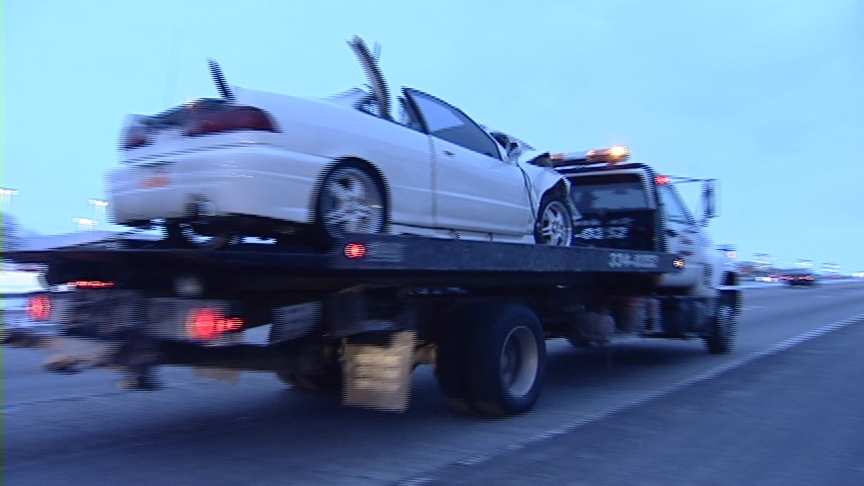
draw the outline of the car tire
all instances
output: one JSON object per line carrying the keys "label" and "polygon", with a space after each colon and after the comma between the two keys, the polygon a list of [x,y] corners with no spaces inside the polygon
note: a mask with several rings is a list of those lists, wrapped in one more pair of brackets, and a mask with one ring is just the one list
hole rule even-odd
{"label": "car tire", "polygon": [[331,169],[321,182],[316,208],[316,219],[318,227],[327,237],[334,238],[339,237],[345,233],[356,233],[375,234],[385,232],[387,224],[387,201],[383,184],[374,172],[363,164],[355,162],[344,162]]}
{"label": "car tire", "polygon": [[213,250],[221,249],[238,240],[239,236],[233,233],[226,233],[214,235],[203,235],[197,232],[194,224],[185,222],[171,222],[165,224],[165,229],[167,240],[174,246],[178,246],[183,248]]}
{"label": "car tire", "polygon": [[566,200],[557,193],[547,193],[542,199],[536,220],[534,234],[536,243],[553,246],[571,246],[574,228],[571,210]]}

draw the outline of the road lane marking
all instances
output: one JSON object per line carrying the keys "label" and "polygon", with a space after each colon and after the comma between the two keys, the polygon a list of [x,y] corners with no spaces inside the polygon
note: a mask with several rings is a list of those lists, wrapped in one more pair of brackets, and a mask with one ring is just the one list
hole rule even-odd
{"label": "road lane marking", "polygon": [[533,435],[523,441],[519,441],[489,453],[475,455],[395,483],[398,486],[416,486],[436,481],[435,472],[454,466],[470,467],[478,465],[512,451],[524,448],[559,435],[565,434],[587,425],[623,411],[681,390],[690,386],[713,379],[725,373],[741,367],[764,357],[777,354],[805,342],[864,320],[864,312],[832,323],[779,342],[760,351],[754,352],[681,381],[663,389],[646,393],[635,398],[575,420],[558,427]]}

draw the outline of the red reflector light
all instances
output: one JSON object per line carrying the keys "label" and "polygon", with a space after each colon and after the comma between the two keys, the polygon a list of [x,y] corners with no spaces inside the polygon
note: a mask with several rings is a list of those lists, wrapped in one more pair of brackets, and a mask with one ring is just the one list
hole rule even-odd
{"label": "red reflector light", "polygon": [[26,311],[29,318],[35,321],[44,321],[49,319],[51,311],[51,302],[49,297],[45,295],[31,297],[28,301]]}
{"label": "red reflector light", "polygon": [[352,259],[358,259],[363,258],[366,254],[367,250],[365,245],[361,243],[347,243],[344,248],[344,254],[347,258]]}
{"label": "red reflector light", "polygon": [[187,318],[186,323],[187,332],[194,338],[200,340],[211,340],[227,332],[238,331],[243,328],[243,323],[242,319],[235,317],[225,317],[221,310],[210,308],[201,308],[192,310]]}
{"label": "red reflector light", "polygon": [[115,282],[109,281],[76,281],[70,283],[77,288],[88,288],[92,289],[107,288],[112,288],[115,286]]}
{"label": "red reflector light", "polygon": [[670,180],[669,176],[664,175],[660,175],[655,178],[655,183],[658,185],[664,185],[669,184]]}

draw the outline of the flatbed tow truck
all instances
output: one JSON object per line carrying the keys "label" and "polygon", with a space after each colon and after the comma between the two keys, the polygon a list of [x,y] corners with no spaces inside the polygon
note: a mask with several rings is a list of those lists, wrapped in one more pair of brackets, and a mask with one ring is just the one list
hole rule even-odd
{"label": "flatbed tow truck", "polygon": [[[412,369],[421,364],[431,364],[448,404],[455,410],[499,417],[522,413],[532,409],[542,389],[547,339],[566,338],[577,348],[606,344],[621,336],[703,340],[710,353],[730,352],[741,301],[736,275],[708,256],[710,244],[699,235],[714,206],[710,204],[703,220],[675,221],[670,183],[642,164],[566,167],[567,155],[549,157],[546,162],[571,175],[579,191],[593,190],[590,200],[606,207],[595,212],[583,205],[572,247],[444,239],[405,235],[348,234],[330,241],[329,249],[282,246],[260,242],[234,244],[218,251],[171,248],[165,240],[118,238],[68,248],[6,252],[4,259],[47,264],[44,284],[54,290],[32,297],[29,308],[31,319],[53,322],[59,329],[47,335],[24,328],[4,328],[3,345],[40,348],[56,354],[45,366],[56,371],[76,371],[88,366],[115,368],[125,373],[124,386],[134,389],[158,389],[157,365],[274,372],[283,382],[303,391],[342,391],[343,404],[403,412],[409,405]],[[243,331],[269,325],[269,344],[243,343]],[[620,202],[629,190],[640,194],[639,204]]]}

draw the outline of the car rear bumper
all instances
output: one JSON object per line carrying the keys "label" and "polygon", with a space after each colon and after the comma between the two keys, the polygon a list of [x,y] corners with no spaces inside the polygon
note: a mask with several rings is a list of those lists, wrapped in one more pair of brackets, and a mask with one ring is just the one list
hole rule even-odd
{"label": "car rear bumper", "polygon": [[323,158],[281,150],[268,146],[239,146],[174,154],[148,160],[114,170],[108,178],[113,222],[120,224],[129,224],[157,219],[185,219],[193,215],[195,206],[207,208],[208,216],[247,215],[300,223],[312,223],[313,214],[310,208],[315,184],[327,161]]}

